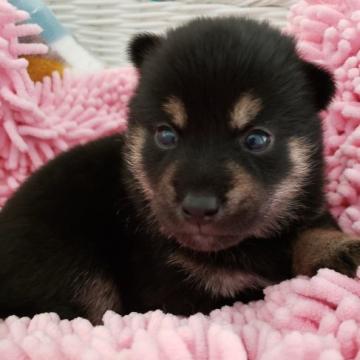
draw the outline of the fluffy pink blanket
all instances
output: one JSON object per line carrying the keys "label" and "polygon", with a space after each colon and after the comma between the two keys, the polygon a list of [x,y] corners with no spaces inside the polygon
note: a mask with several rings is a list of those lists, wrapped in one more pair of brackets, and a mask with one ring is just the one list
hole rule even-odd
{"label": "fluffy pink blanket", "polygon": [[[123,317],[111,312],[104,314],[104,326],[92,327],[87,320],[60,321],[56,314],[41,314],[32,319],[11,317],[0,322],[0,360],[59,359],[89,360],[102,359],[240,359],[282,360],[315,359],[327,360],[360,359],[360,279],[351,279],[324,268],[313,278],[297,278],[266,289],[265,300],[246,305],[239,304],[214,311],[209,317],[198,314],[188,318],[180,318],[157,311],[146,314],[133,314]],[[0,206],[31,172],[60,152],[76,144],[116,131],[122,131],[126,128],[127,103],[136,84],[136,74],[132,68],[109,70],[86,76],[77,76],[68,71],[62,80],[57,74],[41,83],[33,83],[26,72],[27,62],[18,56],[26,54],[38,54],[47,51],[42,45],[18,43],[18,36],[37,34],[41,30],[33,25],[18,25],[27,15],[9,5],[6,0],[0,0]],[[329,179],[327,190],[330,206],[344,230],[360,234],[360,126],[360,68],[360,1],[310,0],[300,2],[291,9],[288,30],[299,38],[299,50],[307,59],[323,63],[334,71],[338,85],[338,94],[329,111],[323,114],[326,139],[327,172]]]}

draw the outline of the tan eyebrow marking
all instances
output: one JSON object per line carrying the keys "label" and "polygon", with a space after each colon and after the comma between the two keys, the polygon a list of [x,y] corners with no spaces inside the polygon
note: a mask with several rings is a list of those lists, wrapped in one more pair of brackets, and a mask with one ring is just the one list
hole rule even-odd
{"label": "tan eyebrow marking", "polygon": [[170,116],[172,121],[176,126],[180,128],[184,128],[186,126],[187,122],[187,116],[184,104],[183,103],[179,98],[172,96],[167,99],[167,101],[163,104],[163,108],[166,113]]}
{"label": "tan eyebrow marking", "polygon": [[260,99],[250,94],[246,94],[241,96],[235,105],[231,113],[231,120],[230,124],[232,128],[237,129],[241,129],[247,125],[250,121],[254,119],[257,114],[259,113],[262,108],[262,103]]}

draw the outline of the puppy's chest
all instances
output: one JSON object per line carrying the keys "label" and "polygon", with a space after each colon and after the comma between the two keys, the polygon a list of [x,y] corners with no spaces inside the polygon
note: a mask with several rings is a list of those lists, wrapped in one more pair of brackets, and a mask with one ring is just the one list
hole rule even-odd
{"label": "puppy's chest", "polygon": [[242,271],[232,271],[222,268],[207,267],[176,254],[166,256],[167,262],[162,258],[154,262],[141,257],[142,261],[135,264],[129,268],[132,277],[123,288],[122,292],[125,313],[134,312],[146,312],[150,310],[160,309],[173,314],[188,316],[197,312],[208,313],[224,305],[232,305],[235,300],[244,301],[259,299],[262,295],[261,289],[270,283],[270,281],[258,275]]}
{"label": "puppy's chest", "polygon": [[249,290],[260,289],[271,284],[271,281],[257,274],[238,269],[232,269],[196,261],[179,254],[174,254],[169,257],[168,264],[178,271],[182,273],[184,282],[197,289],[206,293],[209,297],[220,298],[234,298],[240,293]]}

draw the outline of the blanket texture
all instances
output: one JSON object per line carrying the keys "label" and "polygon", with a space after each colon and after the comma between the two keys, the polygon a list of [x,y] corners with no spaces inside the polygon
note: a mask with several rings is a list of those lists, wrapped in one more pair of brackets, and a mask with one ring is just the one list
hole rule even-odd
{"label": "blanket texture", "polygon": [[313,279],[297,278],[266,289],[266,299],[246,305],[238,303],[233,306],[214,311],[209,317],[199,314],[184,319],[157,311],[144,314],[132,314],[122,317],[112,312],[107,312],[104,316],[104,326],[93,327],[86,319],[76,319],[72,321],[60,320],[56,314],[46,314],[36,315],[33,319],[10,317],[0,324],[0,359],[5,360],[58,360],[62,359],[77,360],[98,360],[102,359],[125,360],[151,360],[164,359],[188,360],[192,359],[213,360],[301,360],[327,360],[360,359],[360,281],[350,279],[331,270],[323,269]]}
{"label": "blanket texture", "polygon": [[[32,319],[12,317],[0,321],[0,360],[35,360],[156,359],[200,359],[323,360],[360,359],[360,279],[351,279],[324,268],[313,278],[300,277],[265,289],[265,300],[245,305],[238,303],[231,307],[216,310],[209,316],[198,314],[185,319],[157,311],[146,314],[132,314],[123,317],[111,312],[104,314],[104,326],[93,327],[87,320],[60,321],[56,314],[41,314]],[[66,70],[62,79],[57,73],[39,83],[32,82],[27,71],[27,62],[22,56],[46,53],[44,45],[19,43],[19,37],[37,35],[40,30],[36,25],[20,24],[28,15],[9,5],[6,0],[0,0],[0,207],[30,173],[60,152],[76,144],[126,128],[127,103],[137,82],[136,72],[130,68],[107,70],[95,74],[78,76]],[[287,30],[298,37],[299,50],[305,58],[325,65],[334,71],[338,85],[338,93],[330,109],[323,114],[328,178],[327,192],[332,211],[346,231],[360,234],[360,126],[360,68],[360,1],[311,0],[298,2],[291,11]]]}
{"label": "blanket texture", "polygon": [[350,233],[360,233],[360,108],[360,0],[307,0],[299,2],[293,6],[289,15],[289,24],[287,30],[297,38],[299,51],[306,59],[325,66],[333,72],[337,85],[337,95],[329,109],[323,114],[324,124],[328,183],[327,188],[328,200],[333,213],[337,217],[342,228]]}
{"label": "blanket texture", "polygon": [[45,54],[48,48],[43,44],[22,43],[20,38],[38,35],[42,31],[37,25],[23,23],[28,17],[27,13],[15,9],[5,0],[0,0],[0,207],[26,177],[40,166],[60,152],[74,145],[117,131],[122,131],[126,128],[127,104],[137,81],[136,71],[131,68],[111,69],[86,75],[77,75],[66,69],[62,77],[55,71],[51,77],[45,77],[42,82],[33,83],[27,70],[28,62],[23,56]]}

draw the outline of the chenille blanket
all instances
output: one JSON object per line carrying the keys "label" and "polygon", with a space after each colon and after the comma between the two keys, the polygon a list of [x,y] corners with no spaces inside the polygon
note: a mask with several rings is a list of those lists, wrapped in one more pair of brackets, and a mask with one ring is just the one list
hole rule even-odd
{"label": "chenille blanket", "polygon": [[[35,360],[155,359],[208,359],[307,360],[316,359],[325,360],[360,359],[360,279],[351,279],[330,270],[323,269],[313,278],[301,277],[267,288],[264,300],[245,305],[239,303],[213,311],[209,317],[199,314],[184,319],[157,311],[145,314],[131,314],[123,317],[110,311],[104,314],[104,325],[93,327],[86,319],[60,320],[56,314],[40,314],[31,319],[12,316],[0,321],[0,360]],[[37,35],[41,31],[37,26],[23,23],[28,15],[15,9],[4,0],[0,0],[0,207],[29,174],[60,152],[74,145],[126,128],[127,103],[137,82],[136,72],[131,68],[111,69],[87,75],[76,75],[67,69],[61,77],[58,72],[38,83],[32,81],[27,70],[28,63],[24,56],[44,54],[48,50],[41,44],[19,42],[19,38]],[[345,231],[360,234],[360,0],[308,0],[297,3],[290,11],[287,32],[293,33],[298,40],[299,52],[307,59],[325,65],[334,72],[338,88],[337,96],[327,112],[322,113],[324,126],[328,183],[327,196],[332,211]]]}

